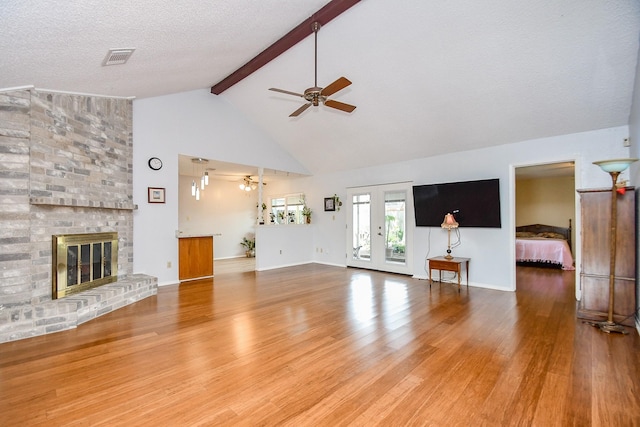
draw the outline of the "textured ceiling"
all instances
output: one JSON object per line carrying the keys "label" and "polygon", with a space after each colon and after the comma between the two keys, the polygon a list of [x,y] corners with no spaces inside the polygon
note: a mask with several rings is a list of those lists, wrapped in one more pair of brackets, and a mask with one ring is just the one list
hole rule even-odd
{"label": "textured ceiling", "polygon": [[[640,32],[640,2],[633,0],[515,0],[401,1],[363,0],[323,27],[318,34],[318,82],[321,87],[344,75],[354,83],[330,98],[358,106],[352,115],[321,106],[312,108],[295,119],[287,116],[302,104],[302,99],[266,90],[272,86],[300,93],[313,85],[313,37],[309,37],[221,95],[314,173],[356,168],[531,139],[628,124]],[[142,98],[201,88],[206,91],[329,2],[325,0],[232,0],[202,1],[126,0],[67,2],[47,0],[3,0],[0,6],[0,88],[28,85],[50,89]],[[137,48],[129,62],[123,66],[101,67],[108,48]]]}

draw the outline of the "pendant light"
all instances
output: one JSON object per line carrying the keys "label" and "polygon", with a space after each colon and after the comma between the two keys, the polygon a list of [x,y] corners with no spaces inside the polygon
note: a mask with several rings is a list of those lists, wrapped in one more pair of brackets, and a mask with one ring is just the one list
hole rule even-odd
{"label": "pendant light", "polygon": [[[197,185],[195,179],[192,182],[192,186],[191,191],[192,195],[197,199],[195,200],[200,200],[200,191],[204,191],[206,186],[209,184],[209,180],[208,171],[204,170],[200,176],[200,186]],[[191,160],[195,168],[197,164],[197,171],[199,175],[201,173],[200,168],[201,165],[206,165],[209,161],[208,159],[197,157],[199,158],[192,158]]]}

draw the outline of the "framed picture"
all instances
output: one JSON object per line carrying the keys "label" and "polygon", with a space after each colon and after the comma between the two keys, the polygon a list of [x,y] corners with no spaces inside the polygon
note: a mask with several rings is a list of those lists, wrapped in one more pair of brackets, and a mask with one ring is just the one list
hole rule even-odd
{"label": "framed picture", "polygon": [[332,197],[328,197],[330,198],[324,198],[324,211],[334,211],[336,210],[335,203],[335,199]]}
{"label": "framed picture", "polygon": [[148,187],[148,203],[165,203],[165,188],[162,188]]}

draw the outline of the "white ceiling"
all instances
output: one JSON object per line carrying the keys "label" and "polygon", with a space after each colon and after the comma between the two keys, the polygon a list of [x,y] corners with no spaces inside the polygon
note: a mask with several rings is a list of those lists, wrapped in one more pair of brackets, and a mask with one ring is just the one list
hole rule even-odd
{"label": "white ceiling", "polygon": [[[313,35],[309,37],[221,95],[314,173],[349,169],[551,136],[628,124],[640,33],[640,3],[636,0],[478,0],[402,1],[363,0],[323,27],[318,34],[318,84],[323,87],[343,75],[354,83],[330,98],[358,106],[351,114],[321,106],[310,109],[295,119],[287,116],[302,104],[302,99],[266,90],[272,86],[300,93],[313,85]],[[197,89],[207,90],[321,8],[328,0],[136,0],[89,0],[66,2],[55,0],[1,0],[0,5],[0,88],[30,85],[45,89],[143,98]],[[109,48],[136,48],[128,64],[105,67],[101,65]]]}

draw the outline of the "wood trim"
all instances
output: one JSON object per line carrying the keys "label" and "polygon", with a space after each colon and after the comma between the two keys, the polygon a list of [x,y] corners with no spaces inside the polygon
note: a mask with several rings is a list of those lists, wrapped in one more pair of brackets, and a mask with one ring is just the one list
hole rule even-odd
{"label": "wood trim", "polygon": [[312,22],[319,22],[322,27],[361,0],[333,0],[304,21],[280,39],[267,48],[252,59],[218,83],[211,87],[211,94],[218,95],[273,60],[308,36],[313,33],[312,26]]}

